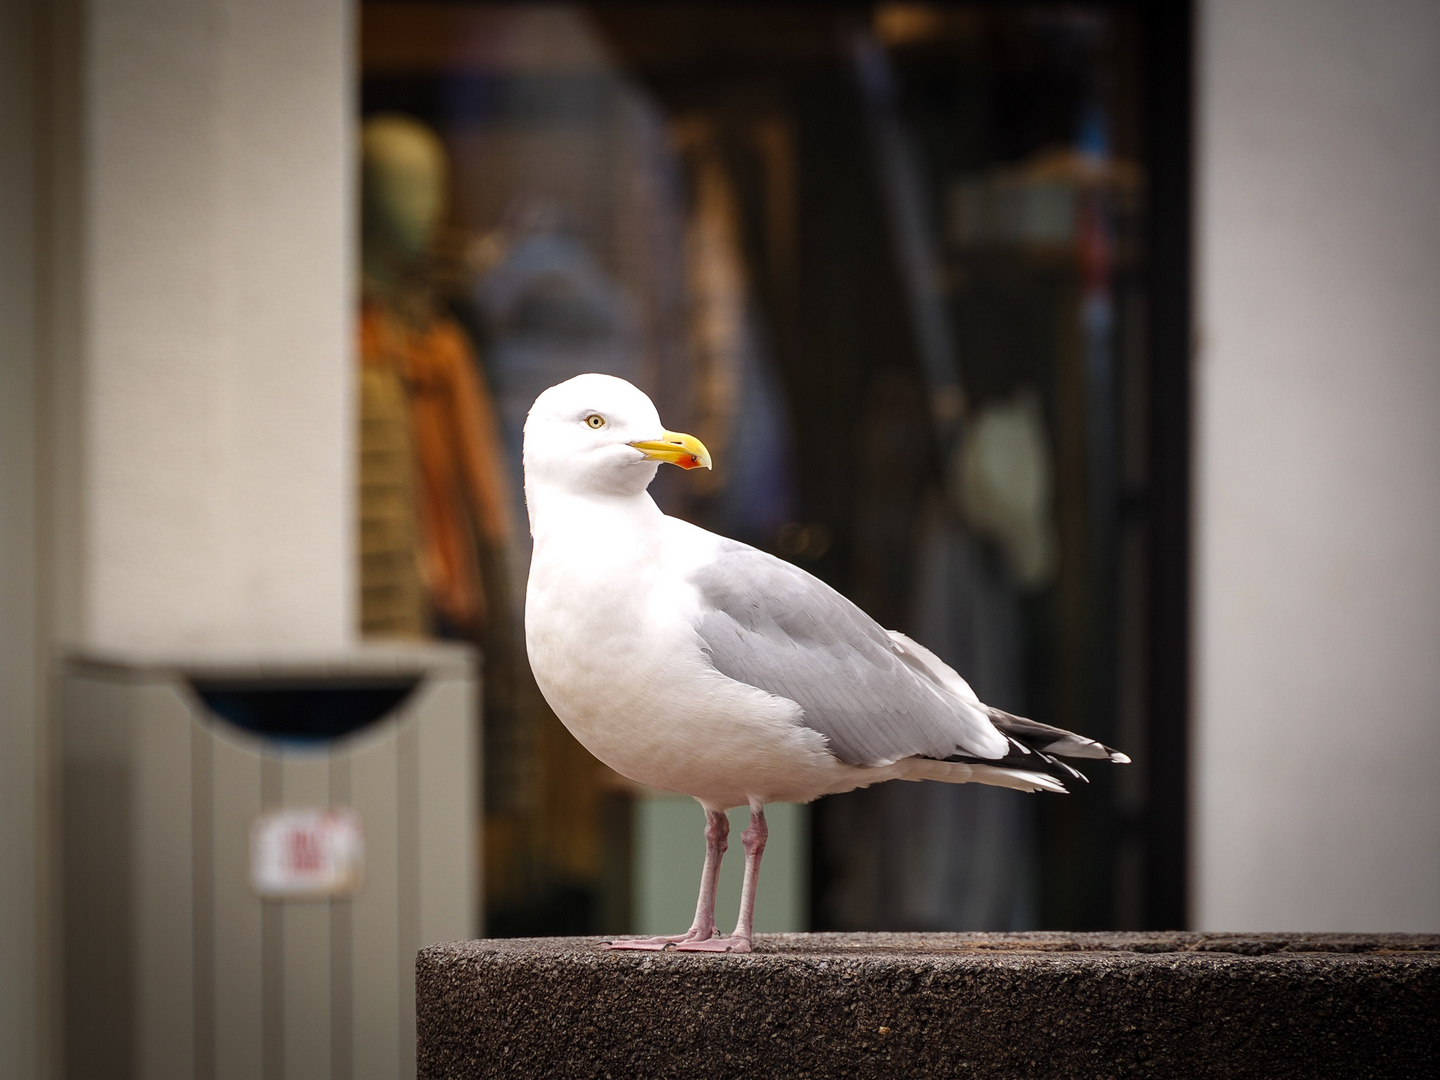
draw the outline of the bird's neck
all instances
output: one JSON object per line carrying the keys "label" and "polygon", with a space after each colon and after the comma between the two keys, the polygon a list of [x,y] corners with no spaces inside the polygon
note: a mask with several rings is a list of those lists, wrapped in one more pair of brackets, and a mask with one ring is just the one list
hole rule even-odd
{"label": "bird's neck", "polygon": [[651,542],[657,543],[663,515],[647,492],[626,495],[577,493],[554,487],[540,487],[526,492],[536,556],[544,549],[559,545],[595,548],[610,543],[620,543],[633,548],[648,548]]}

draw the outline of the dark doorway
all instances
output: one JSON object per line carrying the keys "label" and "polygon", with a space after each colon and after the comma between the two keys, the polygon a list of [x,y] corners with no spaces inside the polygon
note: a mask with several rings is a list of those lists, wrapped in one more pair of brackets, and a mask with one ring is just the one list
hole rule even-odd
{"label": "dark doorway", "polygon": [[[812,811],[812,929],[1135,929],[1185,926],[1189,407],[1190,9],[1189,4],[577,4],[546,8],[549,24],[521,4],[364,4],[362,112],[404,112],[434,127],[455,159],[453,233],[435,263],[446,305],[469,331],[501,406],[573,362],[631,377],[690,430],[727,449],[735,470],[709,487],[673,483],[656,494],[666,509],[795,561],[841,590],[883,623],[926,642],[995,705],[1098,738],[1131,754],[1133,766],[1090,769],[1090,782],[1066,798],[927,784],[890,784],[820,801]],[[528,933],[612,929],[627,892],[616,865],[629,857],[625,790],[591,768],[544,709],[520,705],[488,743],[489,818],[491,905]],[[496,262],[538,229],[553,237],[556,275],[521,311],[499,304]]]}

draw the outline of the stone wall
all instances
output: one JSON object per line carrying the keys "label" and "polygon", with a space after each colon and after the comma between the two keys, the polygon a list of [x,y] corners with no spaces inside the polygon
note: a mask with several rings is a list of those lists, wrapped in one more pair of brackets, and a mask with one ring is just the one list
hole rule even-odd
{"label": "stone wall", "polygon": [[749,956],[607,951],[598,939],[493,940],[439,945],[421,951],[417,968],[419,1076],[432,1080],[496,1076],[648,1078],[897,1077],[1400,1077],[1440,1075],[1440,936],[1174,934],[826,934],[762,936]]}

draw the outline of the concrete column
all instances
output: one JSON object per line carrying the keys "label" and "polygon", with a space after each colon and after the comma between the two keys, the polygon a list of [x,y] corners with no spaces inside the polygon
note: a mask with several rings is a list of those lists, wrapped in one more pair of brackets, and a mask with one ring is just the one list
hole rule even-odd
{"label": "concrete column", "polygon": [[89,0],[83,25],[83,148],[79,469],[79,556],[83,578],[75,632],[86,644],[180,647],[218,644],[332,646],[350,640],[353,626],[351,274],[351,9],[347,0]]}
{"label": "concrete column", "polygon": [[1440,5],[1424,0],[1201,0],[1199,35],[1198,313],[1197,652],[1193,806],[1195,922],[1200,929],[1440,931],[1440,787],[1434,771],[1440,756],[1440,109]]}
{"label": "concrete column", "polygon": [[171,649],[224,644],[332,648],[353,637],[351,258],[352,3],[343,0],[0,0],[0,1076],[58,1077],[54,761],[46,679],[58,651],[70,643]]}

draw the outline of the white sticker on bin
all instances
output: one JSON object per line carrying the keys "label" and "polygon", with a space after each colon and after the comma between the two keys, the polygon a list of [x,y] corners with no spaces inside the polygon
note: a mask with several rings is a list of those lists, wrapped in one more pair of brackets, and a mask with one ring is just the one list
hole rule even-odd
{"label": "white sticker on bin", "polygon": [[359,817],[351,810],[287,808],[260,814],[252,823],[250,835],[250,877],[253,890],[263,898],[331,898],[352,895],[359,889],[363,878],[364,844]]}

